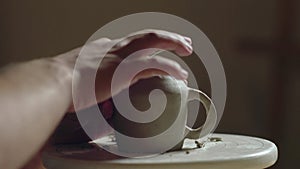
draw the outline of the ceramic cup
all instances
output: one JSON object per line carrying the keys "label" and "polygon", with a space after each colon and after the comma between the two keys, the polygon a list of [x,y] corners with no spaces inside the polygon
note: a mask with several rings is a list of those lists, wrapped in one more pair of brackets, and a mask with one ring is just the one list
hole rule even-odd
{"label": "ceramic cup", "polygon": [[[217,119],[217,114],[214,106],[210,98],[202,92],[196,89],[190,88],[182,81],[177,80],[169,76],[162,76],[141,80],[129,88],[129,97],[132,105],[143,114],[146,110],[153,109],[158,117],[150,122],[140,122],[132,121],[124,116],[131,114],[126,109],[118,110],[116,108],[112,121],[114,129],[119,132],[115,132],[116,140],[119,151],[123,152],[142,153],[161,153],[172,150],[180,150],[182,147],[184,138],[198,139],[207,135],[214,129]],[[188,113],[187,105],[190,100],[198,100],[203,104],[206,111],[206,119],[204,123],[201,127],[194,129],[190,128],[186,125]],[[165,106],[163,112],[155,112],[156,111],[155,107],[160,107],[163,103]],[[151,111],[146,114],[144,114],[145,118]],[[152,100],[153,108],[151,104],[149,100]],[[161,92],[156,92],[158,88]],[[163,94],[165,98],[162,98],[162,92]],[[166,99],[166,103],[162,100]],[[114,97],[119,97],[121,94]]]}

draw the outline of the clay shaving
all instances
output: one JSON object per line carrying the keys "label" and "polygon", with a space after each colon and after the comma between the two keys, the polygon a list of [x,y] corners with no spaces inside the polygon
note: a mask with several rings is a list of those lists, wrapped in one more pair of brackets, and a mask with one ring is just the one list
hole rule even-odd
{"label": "clay shaving", "polygon": [[216,137],[211,137],[210,136],[209,141],[214,142],[218,142],[222,141],[222,138]]}
{"label": "clay shaving", "polygon": [[197,148],[201,148],[204,147],[204,143],[201,143],[196,140],[195,143],[197,147]]}

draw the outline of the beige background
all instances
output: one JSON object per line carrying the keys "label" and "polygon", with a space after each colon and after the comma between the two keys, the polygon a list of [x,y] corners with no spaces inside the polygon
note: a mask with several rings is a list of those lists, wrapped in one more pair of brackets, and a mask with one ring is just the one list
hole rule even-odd
{"label": "beige background", "polygon": [[[279,147],[279,161],[273,168],[287,168],[293,165],[298,165],[297,161],[300,157],[299,152],[300,128],[298,124],[300,119],[300,109],[298,103],[300,97],[299,86],[300,88],[299,70],[300,62],[299,57],[300,53],[292,55],[288,54],[284,57],[288,58],[286,62],[287,69],[284,73],[284,108],[282,112],[282,122],[274,124],[271,109],[279,106],[273,104],[275,90],[272,90],[277,74],[283,70],[281,64],[276,65],[276,52],[246,52],[238,49],[241,40],[250,38],[260,42],[268,41],[273,42],[280,28],[280,0],[246,0],[242,1],[234,0],[221,1],[211,0],[201,0],[197,1],[185,0],[176,1],[172,0],[160,0],[142,1],[138,0],[124,1],[118,0],[102,1],[98,0],[84,1],[73,1],[69,0],[61,1],[29,0],[27,1],[14,1],[0,2],[0,66],[13,62],[28,60],[35,58],[52,56],[82,45],[92,33],[108,22],[125,15],[138,12],[153,11],[159,11],[177,15],[186,19],[198,26],[210,39],[218,51],[223,62],[227,77],[228,89],[228,97],[223,118],[217,130],[218,132],[235,133],[257,136],[269,139],[276,143]],[[295,14],[292,37],[296,44],[300,45],[300,1],[295,1]],[[200,88],[209,92],[209,85],[203,67],[195,71],[199,74]],[[274,134],[274,126],[285,129],[278,134]],[[194,67],[199,67],[196,63]]]}

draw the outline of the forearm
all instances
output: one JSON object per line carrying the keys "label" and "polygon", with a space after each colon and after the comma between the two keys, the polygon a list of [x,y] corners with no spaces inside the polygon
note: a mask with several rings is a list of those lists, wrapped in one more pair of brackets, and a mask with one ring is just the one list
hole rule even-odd
{"label": "forearm", "polygon": [[46,141],[61,119],[71,103],[71,95],[72,71],[60,63],[55,62],[51,59],[42,59],[10,66],[9,66],[1,70],[0,75],[0,131],[1,135],[0,144],[0,166],[4,168],[16,168],[20,167],[36,153]]}

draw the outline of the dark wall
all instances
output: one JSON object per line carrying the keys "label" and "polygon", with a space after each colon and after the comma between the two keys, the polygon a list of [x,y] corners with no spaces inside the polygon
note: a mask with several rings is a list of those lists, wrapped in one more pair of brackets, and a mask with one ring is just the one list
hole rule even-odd
{"label": "dark wall", "polygon": [[[29,0],[27,1],[12,1],[0,2],[0,19],[1,23],[0,30],[0,66],[12,62],[28,60],[35,58],[53,56],[81,45],[98,29],[105,24],[119,17],[137,12],[156,11],[170,13],[186,19],[198,26],[210,39],[215,46],[221,58],[226,72],[228,87],[228,96],[224,115],[218,128],[218,132],[234,133],[257,136],[272,140],[278,145],[280,154],[278,164],[273,168],[287,168],[297,164],[300,148],[298,144],[300,129],[297,124],[300,116],[300,110],[297,102],[300,97],[299,60],[296,56],[300,56],[300,46],[285,51],[290,51],[296,49],[299,53],[293,52],[279,52],[276,47],[269,46],[280,41],[280,46],[291,46],[290,41],[298,46],[300,39],[300,2],[291,0],[286,2],[293,2],[294,13],[290,11],[284,12],[284,0],[268,0],[264,1],[254,0],[239,1],[235,0],[220,1],[212,0],[202,0],[198,1],[184,0],[176,1],[168,0],[162,1],[158,0],[144,1],[135,0],[129,1],[112,0],[108,1],[91,0],[87,1],[73,1],[69,0],[61,1]],[[291,18],[292,26],[286,26],[288,30],[282,31],[283,25],[287,25],[286,18]],[[208,90],[210,85],[202,79],[198,79],[204,83],[199,87]],[[286,35],[291,40],[283,41],[280,37]],[[280,61],[279,57],[286,58]],[[204,72],[202,67],[199,73]],[[283,82],[284,85],[276,85]]]}

